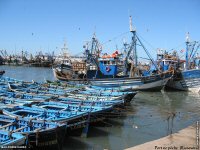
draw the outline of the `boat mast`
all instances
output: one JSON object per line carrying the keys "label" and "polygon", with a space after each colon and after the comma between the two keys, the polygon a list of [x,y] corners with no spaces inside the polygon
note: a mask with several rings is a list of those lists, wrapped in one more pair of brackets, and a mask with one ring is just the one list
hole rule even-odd
{"label": "boat mast", "polygon": [[186,65],[185,70],[188,70],[189,68],[189,60],[188,56],[189,50],[189,45],[190,41],[189,36],[189,31],[186,35],[186,56],[185,54]]}
{"label": "boat mast", "polygon": [[64,44],[62,48],[61,49],[62,53],[62,57],[65,59],[70,57],[69,51],[67,47],[67,43],[68,42],[64,41]]}
{"label": "boat mast", "polygon": [[[128,51],[127,52],[124,62],[124,75],[127,75],[128,71],[127,69],[128,65],[128,60],[130,56],[131,53],[131,51],[133,56],[132,57],[134,60],[134,64],[136,67],[138,63],[137,58],[136,43],[137,39],[136,38],[136,31],[135,27],[133,30],[132,21],[132,16],[130,16],[129,19],[130,28],[130,32],[134,35],[132,37],[132,41],[131,43]],[[126,52],[127,46],[126,42],[124,45],[125,49]]]}
{"label": "boat mast", "polygon": [[87,62],[90,63],[95,64],[98,68],[98,63],[97,61],[101,52],[101,46],[99,42],[96,37],[96,36],[95,32],[92,38],[91,45],[90,42],[86,43],[86,46],[84,46],[85,50],[86,58],[87,58]]}
{"label": "boat mast", "polygon": [[138,63],[137,51],[136,46],[136,28],[133,29],[132,22],[132,16],[130,16],[130,31],[133,35],[132,38],[133,48],[132,46],[133,50],[134,62],[134,64],[136,67]]}
{"label": "boat mast", "polygon": [[96,35],[95,32],[92,38],[92,43],[90,52],[92,55],[96,53]]}

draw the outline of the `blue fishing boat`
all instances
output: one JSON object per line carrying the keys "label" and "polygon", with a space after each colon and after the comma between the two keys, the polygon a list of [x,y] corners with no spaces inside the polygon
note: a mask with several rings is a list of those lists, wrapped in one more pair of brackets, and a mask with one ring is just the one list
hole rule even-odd
{"label": "blue fishing boat", "polygon": [[[17,106],[16,106],[12,108],[5,108],[3,109],[3,113],[12,117],[19,117],[33,119],[44,120],[57,122],[61,122],[66,123],[75,119],[83,117],[87,115],[86,111],[75,111],[68,109],[70,110],[63,110],[66,108],[60,107],[52,106],[52,109],[45,109],[38,107],[34,106],[36,107]],[[83,110],[82,108],[81,110]]]}
{"label": "blue fishing boat", "polygon": [[29,94],[27,94],[23,92],[12,92],[5,90],[0,90],[0,96],[10,98],[23,99],[25,102],[25,100],[29,101],[33,100],[31,101],[45,101],[52,100],[58,97],[53,95],[49,95],[33,94],[27,93]]}
{"label": "blue fishing boat", "polygon": [[[16,104],[16,107],[18,105],[27,106],[32,104],[36,102],[35,100],[30,100],[18,99],[14,98],[2,97],[1,95],[0,102],[0,103],[5,105]],[[42,102],[38,100],[37,102]]]}
{"label": "blue fishing boat", "polygon": [[76,93],[68,93],[66,97],[74,99],[78,99],[89,100],[105,100],[103,101],[108,100],[118,100],[123,99],[123,95],[113,97],[109,96],[105,96],[97,95],[93,94],[95,95],[90,94]]}
{"label": "blue fishing boat", "polygon": [[200,92],[200,70],[198,69],[190,69],[192,70],[187,70],[179,72],[176,77],[168,81],[167,85],[166,85],[167,87],[172,89],[185,91],[198,92],[196,93]]}
{"label": "blue fishing boat", "polygon": [[58,91],[63,92],[63,90],[67,91],[74,90],[74,88],[82,88],[83,86],[84,85],[76,86],[71,84],[63,83],[56,81],[52,82],[54,81],[46,81],[45,79],[45,82],[40,82],[42,83],[36,82],[34,81],[30,82],[19,80],[13,78],[7,77],[2,77],[4,78],[0,79],[0,83],[4,84],[4,85],[8,83],[8,85],[9,85],[11,89],[22,89],[26,88],[27,90],[30,89],[37,89],[43,91],[41,90],[46,91]]}
{"label": "blue fishing boat", "polygon": [[9,89],[17,93],[28,92],[28,93],[46,95],[50,96],[51,95],[61,95],[66,96],[70,98],[89,98],[91,101],[91,97],[95,97],[98,96],[98,99],[106,99],[110,100],[119,99],[117,100],[122,99],[126,102],[130,102],[132,99],[136,94],[137,93],[133,91],[129,92],[113,91],[100,90],[99,92],[94,89],[86,89],[88,90],[78,89],[68,90],[56,88],[57,89],[51,88],[46,88],[48,87],[43,88],[39,87],[40,88],[31,88],[34,86],[29,86],[29,88],[28,88],[25,86],[20,84],[19,86],[15,84],[9,84]]}
{"label": "blue fishing boat", "polygon": [[13,133],[12,131],[10,132],[11,131],[0,130],[0,148],[3,149],[8,149],[10,145],[11,146],[19,146],[24,145],[26,138],[26,137],[19,133]]}
{"label": "blue fishing boat", "polygon": [[[98,40],[97,41],[95,34],[92,40],[91,49],[87,46],[85,46],[86,63],[85,66],[89,66],[79,74],[78,70],[74,71],[74,77],[67,78],[65,75],[60,74],[60,72],[57,68],[53,68],[53,72],[55,77],[59,80],[71,82],[84,83],[91,84],[91,85],[105,88],[106,87],[110,88],[111,87],[120,87],[124,89],[131,90],[147,90],[160,91],[166,84],[173,74],[170,72],[162,72],[158,66],[153,60],[153,59],[141,41],[136,33],[136,31],[132,26],[132,19],[130,16],[130,31],[132,34],[132,42],[129,44],[125,44],[126,57],[125,55],[123,59],[117,50],[112,55],[104,54],[100,58],[100,53],[101,51]],[[139,45],[142,47],[147,54],[152,63],[156,69],[154,74],[150,70],[146,71],[138,69],[138,59],[136,46]]]}
{"label": "blue fishing boat", "polygon": [[53,147],[56,149],[61,149],[64,137],[65,137],[66,125],[67,124],[62,124],[50,122],[44,121],[46,120],[41,121],[37,120],[33,120],[28,118],[14,118],[4,115],[0,115],[0,129],[14,133],[19,133],[25,136],[26,137],[26,141],[23,144],[27,146],[27,148]]}
{"label": "blue fishing boat", "polygon": [[12,84],[9,83],[8,86],[10,91],[17,92],[33,93],[34,94],[45,94],[60,95],[66,95],[66,94],[68,91],[56,89],[49,88],[37,87],[39,86],[33,87],[34,86],[25,87],[19,86]]}
{"label": "blue fishing boat", "polygon": [[104,100],[102,101],[109,100],[124,100],[125,104],[126,102],[130,102],[137,93],[138,92],[133,91],[127,92],[122,92],[108,91],[104,91],[98,90],[100,91],[90,90],[86,90],[84,91],[74,91],[70,93],[67,94],[67,97],[77,99],[81,99],[85,100],[83,99],[92,100]]}
{"label": "blue fishing boat", "polygon": [[98,99],[98,98],[97,96],[95,100],[95,98],[90,100],[86,99],[80,99],[64,98],[59,98],[55,101],[58,101],[62,103],[68,104],[79,105],[81,104],[83,106],[92,106],[90,105],[95,106],[101,106],[99,107],[106,106],[114,106],[123,105],[124,103],[124,101],[122,100],[112,100],[104,99],[106,100],[102,99]]}
{"label": "blue fishing boat", "polygon": [[133,93],[137,93],[135,92],[126,92],[114,91],[110,90],[112,91],[101,90],[97,91],[96,89],[88,89],[88,88],[85,90],[81,90],[77,91],[79,90],[73,91],[72,91],[73,93],[78,94],[88,95],[99,96],[107,96],[116,97],[129,94]]}
{"label": "blue fishing boat", "polygon": [[13,78],[9,77],[5,77],[3,76],[0,80],[4,82],[8,82],[15,83],[21,82],[21,83],[25,81],[21,80],[20,80]]}
{"label": "blue fishing boat", "polygon": [[83,112],[87,112],[87,113],[89,112],[93,114],[101,113],[102,112],[106,112],[112,110],[112,106],[93,106],[93,104],[92,102],[90,106],[86,105],[82,105],[82,103],[78,104],[80,105],[69,104],[65,104],[58,102],[43,102],[38,104],[35,106],[49,110],[58,110],[62,112],[62,111],[66,112],[64,111],[78,112],[76,111]]}
{"label": "blue fishing boat", "polygon": [[[167,87],[173,89],[179,90],[196,92],[200,92],[200,58],[197,53],[198,50],[200,46],[197,41],[191,42],[189,38],[189,32],[186,37],[186,46],[185,63],[183,60],[183,68],[181,69],[179,68],[176,73],[174,77],[170,80],[168,82],[166,86]],[[179,66],[181,65],[179,60]]]}
{"label": "blue fishing boat", "polygon": [[92,122],[98,122],[100,117],[101,117],[101,121],[102,120],[106,118],[98,115],[103,115],[104,113],[112,111],[113,106],[101,106],[103,107],[97,106],[90,106],[74,105],[61,103],[55,102],[44,102],[39,104],[31,107],[20,106],[11,108],[5,108],[3,109],[3,113],[12,117],[16,117],[28,119],[33,119],[51,121],[55,122],[64,123],[71,129],[68,130],[74,130],[74,129],[82,127],[87,126]]}

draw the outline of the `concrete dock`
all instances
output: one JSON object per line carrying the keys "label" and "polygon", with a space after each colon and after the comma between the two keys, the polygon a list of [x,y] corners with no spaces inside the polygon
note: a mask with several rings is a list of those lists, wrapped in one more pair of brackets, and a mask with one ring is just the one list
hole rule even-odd
{"label": "concrete dock", "polygon": [[199,124],[194,124],[196,125],[190,126],[178,132],[162,138],[139,145],[129,148],[125,149],[128,150],[199,150],[199,146],[198,148],[199,142]]}

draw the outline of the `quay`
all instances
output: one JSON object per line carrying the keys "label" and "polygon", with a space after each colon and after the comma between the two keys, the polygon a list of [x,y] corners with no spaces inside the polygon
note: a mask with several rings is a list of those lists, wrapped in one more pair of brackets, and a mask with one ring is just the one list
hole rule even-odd
{"label": "quay", "polygon": [[156,140],[152,141],[142,144],[129,148],[125,149],[128,150],[199,150],[199,146],[198,148],[199,142],[199,123],[197,127],[197,125],[193,125],[181,130],[178,132]]}

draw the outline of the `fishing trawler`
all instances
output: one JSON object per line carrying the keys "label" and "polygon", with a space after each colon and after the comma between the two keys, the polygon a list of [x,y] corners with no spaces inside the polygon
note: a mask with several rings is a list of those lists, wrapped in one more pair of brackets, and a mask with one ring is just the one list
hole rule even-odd
{"label": "fishing trawler", "polygon": [[[80,82],[84,83],[85,82],[94,86],[107,87],[120,87],[127,90],[156,90],[160,91],[165,85],[172,76],[172,72],[168,71],[162,72],[149,53],[141,41],[138,37],[136,33],[136,29],[133,29],[132,24],[132,18],[130,15],[130,31],[132,34],[132,41],[128,47],[126,46],[126,50],[127,52],[124,58],[120,55],[118,51],[116,51],[111,55],[105,54],[100,57],[101,49],[95,35],[93,36],[91,44],[91,48],[89,50],[89,45],[85,46],[85,50],[86,60],[84,60],[85,63],[84,67],[77,69],[83,69],[82,74],[78,74],[79,70],[74,70],[73,75],[69,78],[64,74],[56,68],[53,68],[54,75],[56,79],[72,82]],[[153,66],[154,66],[154,70],[141,70],[137,67],[138,65],[138,60],[136,46],[138,45],[137,40],[147,54],[151,61]]]}
{"label": "fishing trawler", "polygon": [[189,91],[195,92],[199,92],[200,90],[200,58],[197,52],[200,46],[197,41],[191,42],[189,37],[189,33],[187,33],[186,40],[186,47],[185,62],[183,62],[183,69],[179,69],[174,77],[170,79],[166,85],[166,87],[178,90]]}

